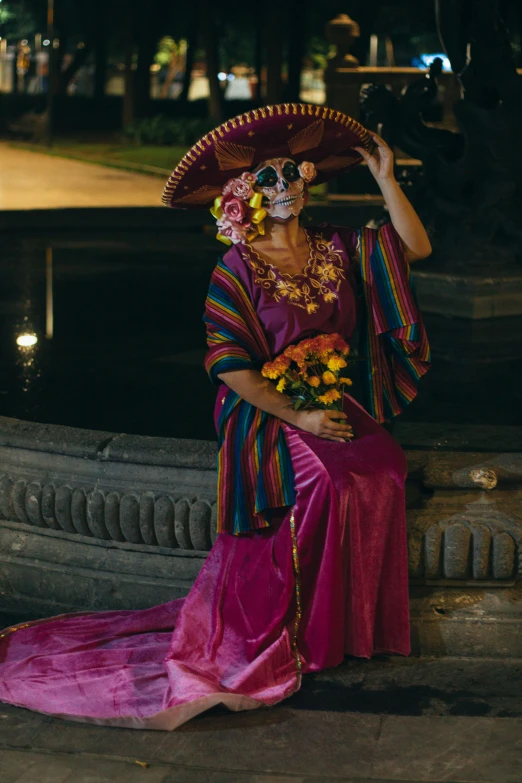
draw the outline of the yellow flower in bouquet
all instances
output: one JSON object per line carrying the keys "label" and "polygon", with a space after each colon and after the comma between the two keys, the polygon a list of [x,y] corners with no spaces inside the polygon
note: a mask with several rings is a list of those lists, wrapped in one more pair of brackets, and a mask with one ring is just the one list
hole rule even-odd
{"label": "yellow flower in bouquet", "polygon": [[324,384],[329,385],[333,384],[337,382],[337,379],[334,373],[328,370],[322,373],[322,380]]}
{"label": "yellow flower in bouquet", "polygon": [[333,356],[327,360],[327,365],[328,369],[332,371],[338,370],[343,368],[347,366],[347,362],[343,358],[339,356]]}
{"label": "yellow flower in bouquet", "polygon": [[315,407],[342,410],[344,385],[351,385],[351,379],[339,376],[339,371],[349,366],[345,358],[349,353],[349,346],[337,332],[332,334],[321,334],[311,338],[307,338],[294,345],[290,345],[272,361],[265,363],[261,370],[262,375],[272,380],[278,380],[276,387],[278,391],[287,393],[292,400],[293,407],[297,410]]}
{"label": "yellow flower in bouquet", "polygon": [[317,399],[321,402],[328,405],[336,400],[342,398],[340,393],[337,389],[333,389],[328,391],[324,394],[319,396]]}

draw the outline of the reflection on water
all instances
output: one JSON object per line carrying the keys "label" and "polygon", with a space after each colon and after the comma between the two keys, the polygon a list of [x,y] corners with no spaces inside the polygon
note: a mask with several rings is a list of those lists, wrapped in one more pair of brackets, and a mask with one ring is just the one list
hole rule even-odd
{"label": "reflection on water", "polygon": [[[215,439],[212,416],[215,393],[202,367],[206,338],[201,318],[209,277],[218,253],[214,240],[199,234],[120,233],[91,235],[63,234],[59,237],[7,237],[1,262],[0,335],[1,348],[0,415],[95,429],[155,435]],[[412,422],[505,425],[522,424],[521,317],[476,323],[426,315],[435,364],[422,385],[422,393],[401,419]]]}

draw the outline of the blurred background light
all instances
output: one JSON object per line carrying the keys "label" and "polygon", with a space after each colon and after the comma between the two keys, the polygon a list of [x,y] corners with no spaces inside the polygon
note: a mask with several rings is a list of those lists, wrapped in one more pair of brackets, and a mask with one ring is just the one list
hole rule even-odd
{"label": "blurred background light", "polygon": [[18,346],[23,347],[29,347],[33,346],[38,342],[38,338],[36,334],[32,333],[25,333],[20,335],[16,338],[16,342]]}

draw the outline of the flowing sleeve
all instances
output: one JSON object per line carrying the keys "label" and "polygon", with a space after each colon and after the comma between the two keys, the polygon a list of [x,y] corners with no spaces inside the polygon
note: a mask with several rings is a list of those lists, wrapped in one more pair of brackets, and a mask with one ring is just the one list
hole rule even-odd
{"label": "flowing sleeve", "polygon": [[[229,387],[220,410],[217,425],[218,442],[217,531],[239,535],[270,526],[274,509],[292,505],[295,500],[294,474],[290,454],[280,419],[251,405]],[[211,278],[203,319],[206,325],[208,349],[205,359],[205,368],[213,384],[221,384],[218,373],[248,368],[261,369],[262,364],[272,358],[265,334],[258,318],[239,270],[225,264],[223,259],[216,266]]]}
{"label": "flowing sleeve", "polygon": [[221,382],[217,374],[233,370],[246,369],[259,369],[268,350],[265,336],[261,329],[246,289],[237,273],[220,259],[212,274],[205,304],[203,320],[206,328],[208,349],[204,362],[205,369],[212,383],[218,386]]}
{"label": "flowing sleeve", "polygon": [[381,423],[401,413],[415,397],[420,379],[430,368],[430,348],[423,321],[417,302],[410,271],[401,240],[391,222],[378,229],[362,228],[358,230],[358,239],[363,308],[359,330],[359,353],[364,362],[361,376],[365,407],[377,421]]}

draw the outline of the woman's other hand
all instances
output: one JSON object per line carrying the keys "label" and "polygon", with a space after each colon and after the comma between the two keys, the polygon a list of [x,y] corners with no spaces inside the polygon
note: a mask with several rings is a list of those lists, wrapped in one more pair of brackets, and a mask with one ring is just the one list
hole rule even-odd
{"label": "woman's other hand", "polygon": [[353,148],[359,152],[366,162],[370,171],[376,180],[379,181],[394,179],[394,155],[392,150],[380,136],[374,132],[368,131],[374,140],[376,145],[372,153],[367,152],[362,146]]}
{"label": "woman's other hand", "polygon": [[344,422],[335,421],[335,419],[343,419],[347,418],[346,414],[342,411],[317,409],[300,410],[296,422],[297,427],[320,437],[336,441],[344,442],[354,437],[352,426]]}

